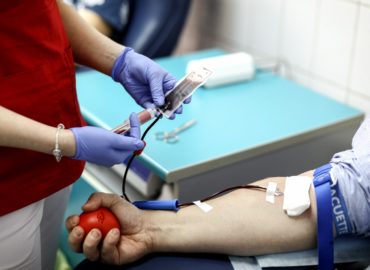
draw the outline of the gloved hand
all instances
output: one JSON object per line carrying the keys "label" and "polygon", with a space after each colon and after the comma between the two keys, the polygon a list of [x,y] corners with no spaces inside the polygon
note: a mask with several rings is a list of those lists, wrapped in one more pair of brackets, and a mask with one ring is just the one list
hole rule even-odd
{"label": "gloved hand", "polygon": [[[116,81],[121,83],[127,91],[138,104],[144,108],[157,107],[163,106],[165,101],[165,94],[173,88],[177,82],[176,78],[167,72],[160,66],[152,60],[141,54],[136,53],[132,48],[126,47],[122,53],[115,61],[112,71],[112,78]],[[175,113],[182,113],[182,106],[175,111]],[[189,103],[191,99],[189,98],[183,103]]]}
{"label": "gloved hand", "polygon": [[131,128],[127,135],[120,135],[104,129],[90,126],[70,129],[73,133],[76,141],[76,154],[71,158],[75,159],[82,160],[109,167],[113,165],[123,163],[125,159],[135,151],[144,148],[144,143],[140,139],[140,125],[139,120],[136,114],[132,113],[130,116],[130,122]]}

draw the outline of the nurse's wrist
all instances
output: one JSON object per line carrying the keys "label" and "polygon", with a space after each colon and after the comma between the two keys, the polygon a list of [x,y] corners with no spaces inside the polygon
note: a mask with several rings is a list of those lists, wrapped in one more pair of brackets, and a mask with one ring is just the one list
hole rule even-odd
{"label": "nurse's wrist", "polygon": [[75,155],[76,149],[76,143],[75,138],[72,132],[73,131],[71,131],[67,129],[62,129],[64,130],[60,130],[59,137],[59,148],[60,148],[62,152],[62,156],[69,157],[71,157]]}

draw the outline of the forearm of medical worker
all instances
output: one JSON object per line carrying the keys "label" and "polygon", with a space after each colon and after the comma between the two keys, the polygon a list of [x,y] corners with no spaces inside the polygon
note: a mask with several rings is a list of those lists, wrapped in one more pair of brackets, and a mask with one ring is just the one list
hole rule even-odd
{"label": "forearm of medical worker", "polygon": [[[0,145],[2,146],[26,149],[45,153],[52,154],[52,152],[55,147],[56,134],[57,128],[46,125],[16,113],[4,107],[0,106]],[[60,130],[59,136],[59,145],[63,152],[63,155],[68,156],[74,156],[76,149],[76,145],[73,133],[69,130]]]}
{"label": "forearm of medical worker", "polygon": [[[53,155],[60,160],[61,156],[70,157],[74,159],[87,161],[108,167],[124,162],[127,157],[132,155],[132,152],[143,148],[144,144],[140,139],[140,122],[135,113],[130,114],[130,129],[129,133],[123,136],[98,127],[73,127],[68,129],[52,127],[23,116],[4,107],[0,106],[0,146],[26,149]],[[54,154],[56,150],[59,151],[59,155]]]}
{"label": "forearm of medical worker", "polygon": [[66,32],[73,51],[74,58],[77,63],[88,66],[108,75],[111,74],[114,62],[125,47],[113,41],[102,34],[89,24],[76,12],[74,8],[64,3],[63,0],[57,0],[61,15]]}
{"label": "forearm of medical worker", "polygon": [[[206,213],[194,205],[181,208],[178,212],[164,211],[144,211],[138,209],[123,199],[116,195],[100,193],[95,193],[83,207],[83,211],[91,211],[101,207],[107,207],[117,216],[120,222],[121,230],[112,229],[103,240],[100,231],[95,228],[85,236],[82,227],[78,226],[79,217],[75,215],[68,218],[66,222],[67,229],[70,231],[69,240],[71,246],[75,251],[82,252],[91,260],[99,260],[112,264],[122,264],[134,261],[148,253],[155,252],[203,252],[220,253],[234,255],[252,255],[308,249],[316,245],[316,207],[314,189],[310,188],[311,207],[301,215],[296,217],[290,217],[282,210],[283,196],[277,196],[274,204],[266,202],[266,193],[261,191],[248,189],[240,189],[206,202],[214,209]],[[265,179],[255,183],[266,187],[268,182],[277,182],[279,190],[284,191],[285,178],[281,177]],[[312,171],[304,174],[312,178]]]}
{"label": "forearm of medical worker", "polygon": [[[117,82],[121,83],[134,100],[142,107],[147,108],[155,106],[159,107],[164,105],[165,100],[164,95],[173,88],[177,81],[177,79],[152,60],[145,56],[136,52],[131,48],[125,47],[113,41],[102,34],[89,24],[70,6],[59,0],[58,2],[59,8],[63,21],[73,52],[75,62],[95,69],[112,77]],[[176,114],[182,113],[182,106],[175,111]],[[189,103],[190,97],[184,102]],[[172,120],[175,115],[171,115]]]}

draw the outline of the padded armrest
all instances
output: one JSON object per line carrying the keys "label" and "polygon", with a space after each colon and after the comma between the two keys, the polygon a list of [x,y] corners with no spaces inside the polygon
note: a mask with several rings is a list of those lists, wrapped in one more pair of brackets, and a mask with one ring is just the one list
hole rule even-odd
{"label": "padded armrest", "polygon": [[[251,264],[251,257],[242,257],[230,256],[230,260],[236,269],[241,269],[237,267],[237,265],[254,265],[261,268],[268,267],[289,267],[312,266],[316,266],[318,261],[316,249],[311,249],[297,252],[281,253],[257,256],[255,262]],[[356,262],[364,262],[369,261],[370,255],[370,238],[345,237],[341,238],[337,238],[334,243],[334,261],[336,264]]]}

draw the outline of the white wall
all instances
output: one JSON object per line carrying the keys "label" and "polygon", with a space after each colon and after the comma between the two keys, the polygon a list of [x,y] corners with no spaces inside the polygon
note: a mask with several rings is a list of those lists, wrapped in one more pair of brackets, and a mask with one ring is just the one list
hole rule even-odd
{"label": "white wall", "polygon": [[190,16],[177,49],[177,54],[212,47],[217,47],[232,51],[246,51],[254,55],[257,59],[270,59],[274,61],[285,61],[288,65],[290,78],[319,92],[363,110],[370,114],[370,0],[193,0]]}

